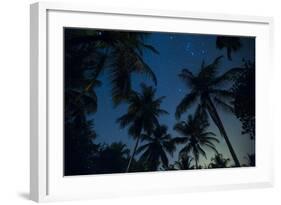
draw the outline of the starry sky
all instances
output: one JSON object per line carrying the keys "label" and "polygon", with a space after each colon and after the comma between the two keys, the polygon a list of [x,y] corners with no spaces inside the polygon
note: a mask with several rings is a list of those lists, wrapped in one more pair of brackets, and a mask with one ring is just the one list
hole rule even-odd
{"label": "starry sky", "polygon": [[[152,45],[159,51],[159,55],[150,51],[144,52],[143,59],[151,68],[157,77],[157,97],[166,96],[162,104],[162,108],[168,111],[170,115],[164,115],[159,118],[160,124],[168,125],[168,131],[173,137],[180,136],[173,129],[174,124],[176,123],[175,114],[176,107],[182,99],[184,95],[190,91],[183,82],[179,79],[178,75],[183,68],[187,68],[196,74],[201,66],[202,60],[207,64],[212,63],[215,58],[221,55],[225,56],[222,60],[220,67],[220,72],[224,72],[232,68],[243,64],[242,59],[255,61],[255,37],[241,37],[242,47],[239,51],[232,54],[232,61],[229,61],[226,56],[226,49],[220,50],[216,48],[216,35],[210,35],[171,33],[166,33],[154,32],[145,39],[145,43]],[[99,79],[103,82],[102,86],[96,89],[98,100],[98,111],[94,115],[90,115],[89,118],[94,118],[95,130],[98,136],[95,142],[108,144],[120,141],[128,145],[130,151],[134,144],[133,139],[127,135],[127,128],[121,129],[115,120],[127,112],[127,104],[122,104],[114,109],[111,99],[111,87],[109,77],[105,72]],[[241,134],[241,123],[234,115],[218,110],[231,142],[241,164],[246,163],[246,155],[255,152],[254,142],[250,140],[248,136]],[[231,160],[230,164],[234,164],[224,140],[220,135],[218,130],[211,120],[209,130],[215,133],[220,141],[216,146],[218,151]],[[133,90],[139,91],[141,81],[149,85],[154,85],[152,81],[143,75],[135,74],[132,79]],[[215,153],[210,150],[206,149],[208,159],[200,157],[199,164],[203,165],[208,164]],[[182,115],[181,120],[185,120],[188,114],[192,114],[195,108],[191,108],[188,112]],[[178,151],[170,158],[170,163],[178,159]],[[177,150],[181,149],[180,145]]]}

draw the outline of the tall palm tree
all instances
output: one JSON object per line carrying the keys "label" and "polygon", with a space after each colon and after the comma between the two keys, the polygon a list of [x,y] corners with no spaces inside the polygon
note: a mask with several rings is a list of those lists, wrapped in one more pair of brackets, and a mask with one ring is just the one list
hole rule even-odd
{"label": "tall palm tree", "polygon": [[136,151],[141,137],[141,133],[144,132],[150,135],[155,128],[159,126],[158,117],[164,114],[168,114],[168,112],[160,108],[162,102],[165,97],[163,96],[155,99],[156,90],[151,86],[146,86],[145,84],[141,84],[141,93],[135,92],[131,92],[127,100],[129,105],[126,114],[125,114],[116,120],[120,124],[120,128],[129,127],[128,131],[129,135],[133,137],[136,141],[135,145],[132,151],[132,154],[127,167],[127,173],[130,169],[131,163]]}
{"label": "tall palm tree", "polygon": [[[72,29],[66,31],[68,34],[66,40],[66,57],[68,62],[67,67],[71,68],[72,72],[67,72],[73,79],[77,78],[77,72],[80,72],[79,77],[83,77],[82,73],[86,70],[89,74],[91,72],[90,81],[84,84],[84,90],[91,88],[93,80],[94,82],[104,70],[108,70],[112,86],[112,96],[113,102],[117,105],[122,101],[127,98],[131,90],[131,75],[134,73],[141,73],[146,75],[154,81],[155,85],[157,82],[156,77],[150,67],[146,64],[142,58],[143,52],[144,50],[148,50],[154,53],[158,53],[158,51],[152,46],[145,43],[145,38],[149,35],[148,33],[115,31],[93,30]],[[75,62],[68,59],[74,59],[73,54],[75,57]]]}
{"label": "tall palm tree", "polygon": [[205,156],[203,157],[207,158],[206,153],[204,150],[205,147],[210,149],[216,152],[217,153],[214,142],[219,142],[218,138],[214,138],[215,134],[211,132],[208,132],[207,129],[209,125],[206,114],[200,105],[197,108],[194,115],[189,115],[186,121],[182,121],[177,123],[174,127],[174,128],[181,136],[174,139],[176,143],[184,144],[185,146],[181,149],[179,154],[182,155],[184,154],[187,155],[190,153],[193,155],[195,163],[195,168],[197,169],[199,168],[198,163],[200,155]]}
{"label": "tall palm tree", "polygon": [[229,158],[224,158],[222,154],[219,153],[215,155],[216,156],[212,158],[211,161],[211,162],[208,167],[211,168],[227,168],[228,166],[228,164],[230,160]]}
{"label": "tall palm tree", "polygon": [[222,136],[225,140],[236,166],[239,167],[240,165],[239,161],[228,137],[220,117],[217,111],[217,106],[222,106],[222,107],[232,111],[234,109],[230,106],[228,101],[233,99],[233,95],[232,92],[226,89],[223,89],[223,83],[227,83],[234,78],[241,72],[241,68],[234,68],[220,75],[218,73],[219,64],[222,56],[215,59],[211,64],[207,65],[206,66],[203,60],[199,74],[195,75],[188,69],[183,69],[179,75],[179,76],[186,84],[192,90],[187,93],[179,104],[176,109],[176,117],[179,118],[184,113],[193,105],[199,101],[203,109],[207,111],[209,115],[218,128]]}
{"label": "tall palm tree", "polygon": [[147,143],[139,147],[136,153],[138,153],[136,154],[142,153],[140,160],[141,160],[148,164],[150,170],[155,171],[156,171],[161,163],[164,167],[168,167],[168,159],[167,154],[172,155],[174,150],[175,150],[175,143],[173,142],[170,134],[167,134],[167,126],[163,125],[162,125],[155,128],[150,135],[148,134],[143,134],[141,135],[141,139],[147,142]]}
{"label": "tall palm tree", "polygon": [[240,49],[242,45],[239,37],[223,36],[218,36],[216,40],[216,45],[218,49],[221,49],[226,48],[227,52],[227,56],[229,60],[232,60],[232,55],[231,57],[232,52],[235,52]]}

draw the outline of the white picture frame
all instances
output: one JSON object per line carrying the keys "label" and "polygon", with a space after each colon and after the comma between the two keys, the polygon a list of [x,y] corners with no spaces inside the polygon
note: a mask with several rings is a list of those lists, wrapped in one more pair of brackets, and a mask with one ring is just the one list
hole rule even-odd
{"label": "white picture frame", "polygon": [[[99,8],[94,5],[63,3],[53,3],[39,2],[31,5],[30,22],[30,116],[31,120],[30,135],[30,199],[38,202],[45,201],[79,199],[164,193],[244,188],[273,186],[273,132],[269,129],[272,117],[271,113],[262,108],[266,106],[271,106],[270,81],[270,72],[272,68],[273,32],[273,19],[269,17],[259,17],[177,11],[165,11],[116,8]],[[169,31],[216,34],[226,34],[257,36],[256,57],[257,61],[256,68],[256,103],[257,129],[256,146],[257,166],[252,168],[241,168],[171,172],[141,173],[69,177],[64,177],[62,170],[62,126],[58,125],[62,116],[62,51],[62,37],[61,33],[63,26],[86,27],[96,27],[135,30],[158,31]],[[92,20],[99,18],[99,23],[94,25]],[[147,180],[152,184],[148,187],[145,185]],[[185,180],[189,183],[181,183]]]}

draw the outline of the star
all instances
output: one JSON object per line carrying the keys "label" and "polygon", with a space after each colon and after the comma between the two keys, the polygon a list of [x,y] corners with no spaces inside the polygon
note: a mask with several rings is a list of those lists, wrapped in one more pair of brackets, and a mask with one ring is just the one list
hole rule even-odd
{"label": "star", "polygon": [[206,54],[208,52],[206,50],[202,50],[201,52],[202,54]]}
{"label": "star", "polygon": [[169,36],[170,40],[173,40],[174,38],[174,36]]}

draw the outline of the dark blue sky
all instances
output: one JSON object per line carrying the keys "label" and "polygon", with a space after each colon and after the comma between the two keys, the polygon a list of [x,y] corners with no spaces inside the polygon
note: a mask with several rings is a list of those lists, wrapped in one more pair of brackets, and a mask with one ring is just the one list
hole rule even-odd
{"label": "dark blue sky", "polygon": [[[183,68],[189,68],[192,72],[197,73],[203,60],[208,64],[212,62],[216,57],[227,54],[225,50],[218,50],[216,47],[216,36],[212,35],[185,34],[167,33],[153,33],[145,40],[147,44],[151,44],[159,51],[158,55],[149,51],[144,53],[144,60],[150,66],[157,77],[158,84],[157,87],[157,97],[166,96],[162,104],[162,108],[168,111],[169,115],[161,116],[159,122],[168,126],[170,134],[174,137],[179,136],[173,129],[176,120],[174,115],[176,107],[184,96],[189,90],[177,76]],[[127,144],[131,150],[134,142],[127,134],[127,129],[120,129],[118,124],[116,124],[116,119],[126,113],[127,105],[123,104],[114,109],[111,99],[111,87],[109,77],[105,72],[100,78],[103,83],[101,87],[96,89],[98,100],[98,111],[94,114],[95,129],[98,135],[97,142],[111,144],[109,143],[120,141]],[[219,110],[219,113],[225,126],[227,132],[239,159],[241,163],[246,162],[245,156],[255,152],[254,147],[254,142],[250,140],[247,135],[241,135],[241,123],[235,116]],[[242,66],[242,59],[255,61],[255,38],[242,37],[242,48],[237,52],[232,55],[233,60],[229,61],[225,56],[222,60],[220,71],[224,72],[236,66]],[[217,150],[232,161],[230,154],[224,140],[220,135],[218,130],[210,120],[210,126],[209,130],[215,133],[220,142],[217,146]],[[139,91],[141,81],[147,84],[153,85],[152,81],[143,75],[137,74],[132,78],[133,89]],[[207,150],[208,159],[201,158],[200,165],[208,164],[210,160],[214,155],[213,151]],[[185,120],[188,114],[193,114],[193,109],[190,109],[188,113],[182,115],[181,120]],[[178,153],[174,153],[174,157],[170,161],[177,160]]]}

